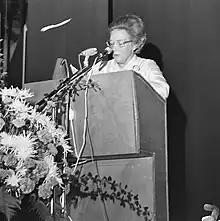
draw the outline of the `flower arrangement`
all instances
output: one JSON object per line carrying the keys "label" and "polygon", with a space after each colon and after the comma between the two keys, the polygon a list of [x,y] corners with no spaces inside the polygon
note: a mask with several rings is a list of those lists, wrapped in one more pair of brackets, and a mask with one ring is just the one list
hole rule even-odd
{"label": "flower arrangement", "polygon": [[12,88],[4,88],[0,90],[1,101],[0,112],[0,183],[3,188],[17,198],[25,194],[29,194],[35,190],[37,190],[37,196],[44,199],[51,198],[52,190],[57,185],[61,187],[63,183],[61,177],[62,172],[55,161],[55,157],[58,152],[57,148],[62,146],[64,154],[71,151],[71,147],[69,146],[66,133],[63,127],[57,126],[50,116],[37,112],[36,107],[28,103],[26,100],[34,95],[26,89],[20,90],[21,89],[10,87]]}
{"label": "flower arrangement", "polygon": [[71,148],[65,138],[67,134],[63,128],[56,125],[49,116],[37,112],[36,107],[26,104],[24,100],[33,96],[27,89],[21,90],[17,88],[3,88],[0,92],[2,99],[2,104],[0,108],[0,145],[1,167],[0,179],[5,185],[10,187],[18,196],[20,193],[27,194],[31,192],[35,189],[35,186],[39,186],[38,197],[50,197],[51,193],[50,188],[58,184],[61,185],[62,183],[57,165],[54,161],[54,157],[57,153],[57,147],[62,145],[64,152],[69,152]]}

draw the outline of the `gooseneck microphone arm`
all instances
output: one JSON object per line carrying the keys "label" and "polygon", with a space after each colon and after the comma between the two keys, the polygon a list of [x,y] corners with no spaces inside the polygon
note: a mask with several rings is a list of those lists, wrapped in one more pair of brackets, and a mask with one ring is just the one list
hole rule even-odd
{"label": "gooseneck microphone arm", "polygon": [[[35,104],[38,106],[37,110],[40,111],[42,111],[45,107],[46,106],[48,101],[49,101],[55,96],[61,92],[63,92],[67,93],[70,88],[75,84],[81,80],[84,76],[86,74],[91,70],[94,64],[92,64],[76,72],[73,76],[66,79],[58,85],[58,87],[54,90],[48,94],[42,99],[38,102]],[[110,49],[107,47],[104,51],[103,53],[99,53],[97,57],[96,64],[104,59],[106,55],[107,55],[111,53],[111,49]]]}

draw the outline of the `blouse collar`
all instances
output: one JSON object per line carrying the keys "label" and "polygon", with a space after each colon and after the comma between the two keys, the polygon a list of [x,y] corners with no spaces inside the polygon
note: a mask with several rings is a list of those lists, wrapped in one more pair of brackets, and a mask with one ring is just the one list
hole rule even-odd
{"label": "blouse collar", "polygon": [[115,68],[121,71],[128,70],[133,70],[134,66],[138,64],[138,58],[136,54],[133,55],[133,56],[125,66],[121,68],[115,60],[112,62],[114,62],[114,66],[117,67]]}

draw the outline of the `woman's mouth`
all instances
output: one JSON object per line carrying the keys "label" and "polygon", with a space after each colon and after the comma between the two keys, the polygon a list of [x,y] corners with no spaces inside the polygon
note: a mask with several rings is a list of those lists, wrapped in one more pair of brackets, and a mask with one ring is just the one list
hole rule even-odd
{"label": "woman's mouth", "polygon": [[120,55],[118,53],[114,53],[113,56],[114,57],[118,57]]}

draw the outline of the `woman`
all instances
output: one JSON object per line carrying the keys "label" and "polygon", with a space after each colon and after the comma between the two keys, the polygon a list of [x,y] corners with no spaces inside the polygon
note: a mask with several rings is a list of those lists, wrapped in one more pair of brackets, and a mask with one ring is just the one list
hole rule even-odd
{"label": "woman", "polygon": [[136,55],[140,52],[146,41],[146,34],[144,31],[144,25],[142,20],[138,16],[129,14],[119,18],[109,26],[109,40],[107,44],[112,50],[113,55],[113,59],[107,62],[106,66],[103,67],[99,73],[105,73],[122,71],[129,70],[133,70],[138,73],[165,99],[168,97],[169,91],[169,86],[166,81],[157,65],[153,60],[141,58]]}

